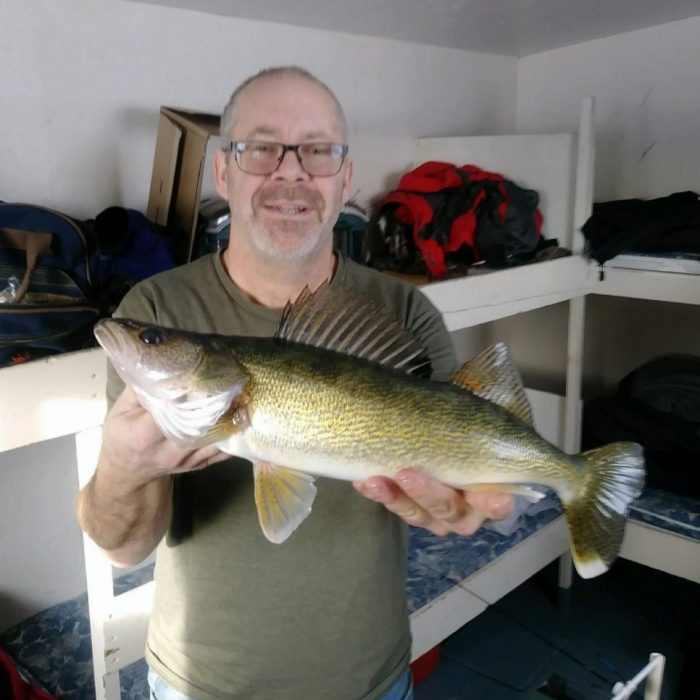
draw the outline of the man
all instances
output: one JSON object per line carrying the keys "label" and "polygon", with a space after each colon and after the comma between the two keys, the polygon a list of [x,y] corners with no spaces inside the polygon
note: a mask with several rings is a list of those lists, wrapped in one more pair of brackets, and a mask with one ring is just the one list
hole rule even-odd
{"label": "man", "polygon": [[[211,447],[186,452],[164,438],[128,388],[124,390],[112,372],[108,392],[114,403],[104,424],[103,443],[95,476],[78,497],[79,523],[117,565],[140,563],[160,542],[156,567],[156,594],[146,650],[153,698],[243,698],[247,700],[410,699],[410,638],[405,605],[406,522],[438,532],[472,534],[486,518],[506,517],[513,504],[507,495],[461,493],[407,469],[394,481],[377,477],[355,486],[364,499],[348,483],[320,478],[314,511],[284,545],[273,545],[262,537],[255,512],[250,466]],[[431,357],[435,377],[447,380],[454,368],[451,345],[439,314],[415,288],[333,255],[331,230],[350,191],[352,164],[347,158],[344,112],[330,89],[308,73],[295,67],[266,70],[245,82],[235,91],[222,117],[222,145],[214,162],[216,189],[231,204],[231,236],[227,250],[146,281],[125,298],[118,314],[197,331],[261,336],[273,334],[283,306],[306,286],[314,289],[324,282],[372,293],[416,333]]]}

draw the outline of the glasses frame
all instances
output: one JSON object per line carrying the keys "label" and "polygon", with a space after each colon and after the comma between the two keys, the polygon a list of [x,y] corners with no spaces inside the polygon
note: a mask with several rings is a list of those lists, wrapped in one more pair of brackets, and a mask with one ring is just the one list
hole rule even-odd
{"label": "glasses frame", "polygon": [[[229,142],[227,146],[223,148],[224,152],[228,152],[233,153],[236,163],[240,170],[248,174],[264,176],[268,176],[273,174],[277,171],[283,160],[287,152],[292,151],[294,153],[300,166],[305,173],[311,177],[333,177],[339,173],[345,161],[350,147],[346,144],[330,142],[310,142],[298,144],[285,144],[280,142],[257,140],[238,140]],[[324,145],[339,148],[341,157],[338,168],[335,172],[324,175],[316,175],[308,172],[303,163],[299,150],[303,146]],[[260,173],[253,173],[243,168],[240,163],[241,155],[244,153],[246,146],[251,143],[265,143],[271,145],[282,147],[282,151],[274,168],[270,172]]]}

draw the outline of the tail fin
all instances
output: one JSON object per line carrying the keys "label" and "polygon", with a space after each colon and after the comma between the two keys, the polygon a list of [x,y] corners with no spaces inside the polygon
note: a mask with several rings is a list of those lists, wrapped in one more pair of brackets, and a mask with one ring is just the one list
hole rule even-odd
{"label": "tail fin", "polygon": [[642,446],[632,442],[617,442],[580,454],[584,469],[582,490],[578,497],[563,504],[568,521],[574,563],[579,574],[584,578],[591,578],[607,571],[617,556],[623,538],[626,519],[630,504],[642,491],[645,474]]}

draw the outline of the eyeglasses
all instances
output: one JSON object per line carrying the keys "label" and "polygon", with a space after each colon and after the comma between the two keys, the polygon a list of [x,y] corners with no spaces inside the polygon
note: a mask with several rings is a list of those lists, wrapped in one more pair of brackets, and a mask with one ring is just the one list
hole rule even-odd
{"label": "eyeglasses", "polygon": [[244,172],[255,175],[270,175],[276,171],[288,151],[294,152],[302,169],[309,175],[313,177],[328,177],[336,175],[340,170],[347,155],[349,147],[343,144],[322,142],[316,142],[291,145],[275,142],[250,140],[252,141],[233,141],[222,150],[234,153],[237,165]]}

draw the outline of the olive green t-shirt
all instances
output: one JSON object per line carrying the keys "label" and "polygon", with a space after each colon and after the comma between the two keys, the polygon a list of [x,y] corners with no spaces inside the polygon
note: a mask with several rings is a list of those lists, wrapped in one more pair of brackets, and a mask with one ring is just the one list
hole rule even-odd
{"label": "olive green t-shirt", "polygon": [[[146,660],[172,687],[198,700],[368,700],[380,697],[406,669],[410,656],[410,633],[406,604],[407,529],[401,520],[379,505],[360,496],[348,482],[317,478],[318,491],[312,512],[299,529],[282,545],[272,544],[261,533],[254,502],[251,463],[235,458],[176,478],[172,527],[156,553],[156,591],[147,640]],[[253,303],[231,282],[217,254],[146,280],[128,294],[116,315],[201,332],[259,336],[273,335],[282,313]],[[332,285],[370,292],[416,334],[431,358],[434,378],[447,379],[455,369],[451,343],[439,313],[414,286],[339,257]],[[111,370],[108,393],[113,401],[123,386]]]}

